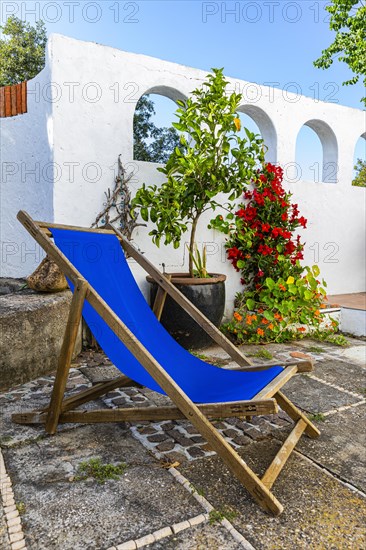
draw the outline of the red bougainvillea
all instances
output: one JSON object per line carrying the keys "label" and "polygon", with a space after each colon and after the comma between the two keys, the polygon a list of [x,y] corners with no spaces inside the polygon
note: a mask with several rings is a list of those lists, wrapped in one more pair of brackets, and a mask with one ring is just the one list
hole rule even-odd
{"label": "red bougainvillea", "polygon": [[320,312],[326,297],[326,282],[317,280],[320,273],[318,266],[303,267],[299,260],[303,259],[303,245],[299,235],[293,235],[298,227],[306,228],[307,220],[300,215],[298,205],[291,202],[292,196],[282,186],[283,170],[279,167],[267,162],[258,172],[249,189],[244,192],[242,204],[227,215],[225,220],[218,215],[211,225],[227,235],[226,246],[228,258],[235,269],[241,273],[241,282],[244,287],[236,296],[236,310],[231,321],[222,326],[238,343],[247,342],[280,342],[303,337],[310,331],[321,339],[330,338],[333,332],[337,330],[337,322],[331,319],[326,323]]}
{"label": "red bougainvillea", "polygon": [[283,177],[283,171],[281,167],[268,163],[261,168],[252,184],[252,189],[245,191],[243,195],[244,201],[234,214],[229,214],[225,221],[216,217],[214,226],[228,235],[226,245],[228,258],[232,263],[235,269],[242,274],[241,282],[250,290],[259,290],[267,277],[277,278],[300,275],[302,269],[298,261],[303,259],[303,246],[299,235],[294,236],[294,231],[299,227],[306,227],[307,221],[303,216],[299,216],[299,209],[297,204],[291,202],[291,193],[285,191],[282,185]]}

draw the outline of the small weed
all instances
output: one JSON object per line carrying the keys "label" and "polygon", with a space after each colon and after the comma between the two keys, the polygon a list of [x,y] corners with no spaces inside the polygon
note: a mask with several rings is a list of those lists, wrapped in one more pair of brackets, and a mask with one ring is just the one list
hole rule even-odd
{"label": "small weed", "polygon": [[267,359],[272,359],[273,357],[272,353],[265,349],[259,349],[255,354],[254,352],[253,357]]}
{"label": "small weed", "polygon": [[323,353],[327,351],[324,348],[316,346],[310,346],[307,351],[315,353]]}
{"label": "small weed", "polygon": [[4,436],[1,436],[0,439],[0,447],[5,444],[10,442],[11,440],[12,442],[12,436],[8,435]]}
{"label": "small weed", "polygon": [[348,340],[347,340],[343,334],[329,334],[322,332],[317,332],[312,335],[313,338],[336,345],[340,347],[347,347],[349,344]]}
{"label": "small weed", "polygon": [[360,388],[359,389],[359,390],[361,394],[366,395],[366,388],[364,387]]}
{"label": "small weed", "polygon": [[203,497],[205,496],[205,494],[203,489],[199,487],[195,487],[194,485],[190,484],[189,486],[190,490],[191,488],[192,494],[197,494]]}
{"label": "small weed", "polygon": [[127,467],[126,463],[120,463],[116,465],[110,464],[102,464],[101,459],[99,458],[91,458],[90,460],[81,462],[78,468],[78,474],[75,478],[76,481],[86,480],[87,478],[92,477],[96,479],[100,483],[104,483],[107,479],[111,479],[118,480],[120,476],[124,473]]}
{"label": "small weed", "polygon": [[315,414],[311,414],[309,417],[310,420],[318,422],[323,422],[327,419],[326,418],[323,413],[317,413]]}
{"label": "small weed", "polygon": [[24,502],[22,501],[21,501],[16,504],[16,508],[18,512],[20,515],[24,514],[26,510],[26,506]]}
{"label": "small weed", "polygon": [[209,360],[208,356],[207,356],[204,354],[199,353],[192,350],[189,352],[196,357],[204,361],[208,361]]}
{"label": "small weed", "polygon": [[213,365],[218,367],[222,366],[219,361],[213,361],[212,358],[208,357],[207,355],[190,350],[190,353],[199,359],[207,363],[209,363]]}
{"label": "small weed", "polygon": [[227,507],[220,510],[215,510],[217,509],[212,510],[209,514],[209,524],[212,525],[216,523],[220,522],[226,519],[229,521],[231,521],[237,517],[237,513],[233,510]]}

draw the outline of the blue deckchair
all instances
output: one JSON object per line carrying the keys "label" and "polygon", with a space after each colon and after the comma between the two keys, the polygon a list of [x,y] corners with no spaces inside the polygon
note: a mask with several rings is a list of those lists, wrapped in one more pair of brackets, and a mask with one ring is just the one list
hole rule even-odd
{"label": "blue deckchair", "polygon": [[[312,363],[305,361],[282,365],[255,366],[215,327],[143,256],[117,231],[112,229],[92,230],[33,221],[26,212],[19,212],[18,218],[65,274],[74,293],[51,400],[47,409],[13,415],[13,420],[22,423],[45,422],[48,433],[55,433],[58,422],[110,422],[188,418],[195,426],[262,507],[276,515],[282,511],[282,507],[270,491],[271,487],[303,432],[314,438],[320,434],[317,428],[280,392],[280,388],[296,373],[312,370]],[[238,370],[223,369],[199,360],[181,347],[164,329],[146,302],[131,273],[125,253],[134,258],[160,285],[161,292],[170,294],[229,354],[240,365]],[[207,417],[248,416],[278,412],[277,403],[296,421],[295,426],[261,480],[251,470],[209,421]],[[109,358],[124,373],[120,378],[97,385],[64,400],[64,392],[81,315],[85,318],[96,339]],[[169,396],[176,407],[156,407],[91,411],[73,410],[78,406],[115,388],[138,384]]]}

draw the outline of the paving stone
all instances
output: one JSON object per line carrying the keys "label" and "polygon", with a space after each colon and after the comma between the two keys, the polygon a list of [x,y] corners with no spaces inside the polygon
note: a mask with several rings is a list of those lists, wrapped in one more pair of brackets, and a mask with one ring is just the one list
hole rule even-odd
{"label": "paving stone", "polygon": [[195,443],[202,443],[206,441],[202,436],[191,436],[191,440]]}
{"label": "paving stone", "polygon": [[183,435],[179,430],[171,430],[166,432],[169,436],[176,440],[178,443],[184,447],[187,447],[192,444],[192,440]]}
{"label": "paving stone", "polygon": [[101,382],[106,382],[112,380],[121,376],[121,372],[115,366],[111,365],[107,366],[108,365],[99,365],[101,366],[87,367],[85,368],[81,367],[80,370],[93,384],[98,384]]}
{"label": "paving stone", "polygon": [[169,441],[165,441],[161,443],[156,447],[158,451],[163,452],[171,451],[175,446],[175,443]]}
{"label": "paving stone", "polygon": [[358,402],[360,399],[349,394],[324,384],[307,376],[299,375],[291,379],[285,386],[283,393],[299,407],[309,413],[315,414],[322,413],[339,408],[339,407],[352,404]]}
{"label": "paving stone", "polygon": [[366,381],[366,369],[362,366],[353,364],[349,362],[334,360],[325,360],[316,364],[314,374],[317,377],[323,379],[328,382],[336,385],[358,394],[365,395]]}
{"label": "paving stone", "polygon": [[208,522],[204,522],[189,528],[184,529],[168,537],[154,543],[149,546],[149,550],[237,550],[243,550],[243,545],[235,541],[232,535],[219,522],[211,526]]}
{"label": "paving stone", "polygon": [[262,432],[253,427],[245,430],[245,434],[255,441],[259,441],[263,439],[266,439],[266,435]]}
{"label": "paving stone", "polygon": [[227,429],[223,431],[223,433],[224,435],[229,438],[233,438],[237,436],[238,435],[238,431],[233,429]]}
{"label": "paving stone", "polygon": [[123,390],[123,394],[124,392],[125,394],[130,396],[135,395],[138,393],[136,389],[132,388],[124,388]]}
{"label": "paving stone", "polygon": [[136,543],[136,548],[141,548],[155,542],[154,536],[151,534],[149,534],[135,541]]}
{"label": "paving stone", "polygon": [[178,462],[181,464],[187,461],[187,459],[185,455],[184,454],[177,451],[173,451],[171,452],[170,452],[165,455],[168,460],[173,464],[173,463]]}
{"label": "paving stone", "polygon": [[231,425],[235,425],[237,421],[237,418],[234,417],[225,419],[225,420],[226,423]]}
{"label": "paving stone", "polygon": [[321,433],[320,437],[316,439],[311,439],[303,436],[297,446],[305,455],[320,463],[340,477],[366,493],[366,433],[365,429],[366,405],[360,405],[327,417],[321,422],[315,422]]}
{"label": "paving stone", "polygon": [[155,443],[162,442],[169,438],[166,436],[168,435],[159,433],[157,434],[151,435],[147,437],[148,441]]}
{"label": "paving stone", "polygon": [[132,401],[137,402],[146,402],[146,398],[140,395],[132,395],[131,398]]}
{"label": "paving stone", "polygon": [[188,451],[189,455],[193,457],[194,458],[198,458],[204,456],[205,456],[205,452],[199,447],[194,446],[189,448],[188,447],[187,453]]}
{"label": "paving stone", "polygon": [[[364,499],[298,455],[293,453],[273,487],[274,494],[284,506],[284,511],[279,518],[274,518],[264,513],[253,501],[247,492],[232,474],[216,454],[201,460],[187,461],[178,468],[193,486],[200,486],[206,498],[218,511],[225,507],[233,510],[235,516],[230,522],[257,550],[264,550],[268,548],[285,550],[315,548],[330,549],[364,549],[364,520],[366,509],[366,504]],[[253,441],[240,452],[246,462],[258,475],[262,475],[279,449],[279,443],[275,440],[267,440],[261,442]]]}
{"label": "paving stone", "polygon": [[172,526],[172,529],[175,534],[179,533],[179,532],[184,530],[189,529],[190,525],[188,521],[184,521],[176,524]]}
{"label": "paving stone", "polygon": [[173,533],[170,527],[166,527],[164,528],[154,532],[153,534],[156,542],[167,537],[173,534]]}
{"label": "paving stone", "polygon": [[226,429],[227,427],[227,425],[223,422],[219,421],[221,422],[215,422],[213,423],[216,429],[221,430]]}
{"label": "paving stone", "polygon": [[237,435],[233,440],[234,443],[241,446],[247,445],[251,442],[250,438],[244,435]]}
{"label": "paving stone", "polygon": [[[121,429],[117,423],[80,426],[36,442],[2,450],[13,484],[16,501],[25,503],[25,512],[22,519],[28,549],[97,550],[113,546],[120,542],[139,539],[146,534],[202,513],[202,508],[188,491],[174,480],[173,476],[159,464],[141,444],[133,438],[129,431]],[[119,480],[108,480],[103,485],[92,479],[72,483],[66,480],[47,482],[47,472],[56,470],[61,462],[68,462],[76,468],[79,463],[99,456],[103,464],[114,464],[125,461],[127,468]]]}
{"label": "paving stone", "polygon": [[24,539],[23,533],[21,532],[17,532],[15,533],[9,534],[9,539],[11,544],[22,540]]}
{"label": "paving stone", "polygon": [[125,397],[119,397],[114,399],[113,398],[112,402],[114,405],[118,405],[117,406],[126,404],[127,400]]}
{"label": "paving stone", "polygon": [[157,429],[151,426],[148,426],[138,431],[140,432],[140,433],[144,435],[153,434],[157,433]]}
{"label": "paving stone", "polygon": [[[192,434],[197,434],[198,432],[197,433],[197,428],[196,428],[192,425],[187,425],[185,428],[185,431],[186,429],[187,433]],[[193,440],[193,437],[192,438]]]}
{"label": "paving stone", "polygon": [[168,422],[170,423],[161,424],[161,428],[163,431],[167,431],[172,430],[176,428],[176,424],[172,422]]}
{"label": "paving stone", "polygon": [[133,540],[129,541],[128,541],[117,546],[117,550],[134,550],[137,548],[136,545],[135,541],[131,541]]}

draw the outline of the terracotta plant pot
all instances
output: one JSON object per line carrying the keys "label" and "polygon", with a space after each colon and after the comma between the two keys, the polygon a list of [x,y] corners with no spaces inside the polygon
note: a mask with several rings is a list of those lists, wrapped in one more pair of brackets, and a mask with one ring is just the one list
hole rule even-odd
{"label": "terracotta plant pot", "polygon": [[[225,304],[225,275],[211,274],[211,278],[191,278],[187,273],[174,273],[171,280],[174,285],[211,321],[216,327],[220,326],[224,314]],[[202,328],[169,296],[167,296],[161,318],[161,323],[172,336],[178,342],[186,349],[198,349],[205,348],[212,344],[212,340]],[[157,283],[150,277],[146,277],[150,285],[150,305],[153,306],[158,287]]]}

